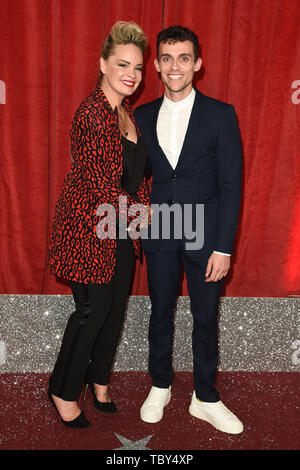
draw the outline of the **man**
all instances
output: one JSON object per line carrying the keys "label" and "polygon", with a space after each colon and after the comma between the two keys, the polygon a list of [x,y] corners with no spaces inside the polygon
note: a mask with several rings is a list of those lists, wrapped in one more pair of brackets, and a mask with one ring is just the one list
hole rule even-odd
{"label": "man", "polygon": [[192,415],[208,422],[223,432],[237,434],[243,432],[243,425],[237,417],[226,408],[214,386],[218,359],[217,319],[219,299],[223,280],[230,267],[230,260],[237,226],[240,200],[242,155],[240,136],[233,106],[203,95],[192,84],[194,73],[201,69],[198,37],[189,29],[179,26],[172,26],[160,32],[157,38],[157,56],[155,66],[164,84],[165,92],[163,97],[138,107],[134,113],[148,152],[152,173],[151,203],[154,208],[152,219],[155,215],[155,205],[167,204],[171,207],[177,205],[184,210],[189,205],[194,211],[189,221],[200,231],[195,214],[197,206],[204,205],[204,242],[200,247],[187,245],[187,238],[184,234],[179,238],[174,232],[183,225],[174,214],[170,219],[172,223],[170,237],[163,237],[161,231],[150,238],[144,237],[143,243],[147,261],[149,291],[152,307],[149,328],[149,371],[152,378],[152,388],[141,409],[141,419],[146,422],[158,422],[163,416],[164,408],[171,400],[171,386],[173,379],[172,357],[173,327],[173,314],[181,276],[182,263],[185,269],[194,325],[192,334],[194,389],[189,410]]}

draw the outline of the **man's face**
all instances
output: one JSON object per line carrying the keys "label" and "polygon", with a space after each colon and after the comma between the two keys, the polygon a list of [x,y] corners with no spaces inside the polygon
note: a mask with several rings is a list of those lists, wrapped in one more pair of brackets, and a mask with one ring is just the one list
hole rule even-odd
{"label": "man's face", "polygon": [[192,42],[187,40],[183,42],[169,43],[161,43],[159,47],[159,58],[154,61],[157,72],[160,72],[162,80],[165,86],[165,90],[167,97],[175,101],[183,99],[189,94],[192,88],[192,84],[194,73],[199,70],[200,70],[202,62],[200,58],[195,61],[193,46]]}

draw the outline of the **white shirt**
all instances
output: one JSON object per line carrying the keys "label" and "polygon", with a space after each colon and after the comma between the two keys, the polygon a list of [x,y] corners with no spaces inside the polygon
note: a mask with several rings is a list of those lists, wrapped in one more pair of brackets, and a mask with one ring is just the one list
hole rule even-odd
{"label": "white shirt", "polygon": [[192,92],[184,99],[178,102],[174,102],[168,99],[165,94],[159,113],[157,123],[157,131],[158,141],[173,169],[175,169],[180,155],[194,102],[195,96],[195,91],[193,88]]}
{"label": "white shirt", "polygon": [[[168,99],[165,94],[160,110],[157,121],[157,135],[159,144],[173,169],[175,169],[181,152],[187,129],[196,94],[193,87],[191,93],[184,99],[178,102],[174,102]],[[229,254],[213,251],[216,253],[223,254],[229,256]]]}

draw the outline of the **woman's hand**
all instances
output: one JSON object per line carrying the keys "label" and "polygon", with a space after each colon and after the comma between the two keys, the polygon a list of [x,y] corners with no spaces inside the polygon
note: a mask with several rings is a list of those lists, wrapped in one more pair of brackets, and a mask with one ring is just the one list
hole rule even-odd
{"label": "woman's hand", "polygon": [[142,229],[146,228],[151,224],[151,220],[153,212],[151,206],[146,206],[147,212],[144,219],[141,223],[140,225],[140,229]]}

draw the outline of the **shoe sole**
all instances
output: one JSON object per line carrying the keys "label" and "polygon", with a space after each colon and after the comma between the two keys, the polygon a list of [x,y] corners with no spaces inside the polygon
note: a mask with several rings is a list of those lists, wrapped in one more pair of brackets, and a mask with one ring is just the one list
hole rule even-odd
{"label": "shoe sole", "polygon": [[233,430],[230,431],[217,424],[212,418],[205,413],[201,412],[201,411],[191,404],[189,408],[189,413],[193,416],[199,419],[203,420],[207,422],[217,429],[225,433],[232,434],[239,434],[243,432],[243,429],[235,431]]}
{"label": "shoe sole", "polygon": [[[141,414],[140,416],[141,420],[148,423],[153,423],[151,424],[159,422],[163,417],[163,412],[161,416],[159,419],[155,419],[151,420],[152,419],[146,419],[142,418]],[[164,411],[164,409],[169,403],[171,399],[171,395],[170,395],[167,400],[166,404],[164,405],[163,409]]]}

